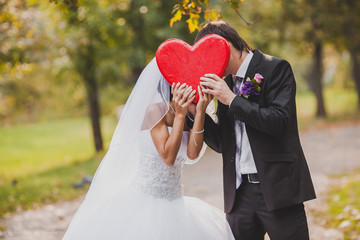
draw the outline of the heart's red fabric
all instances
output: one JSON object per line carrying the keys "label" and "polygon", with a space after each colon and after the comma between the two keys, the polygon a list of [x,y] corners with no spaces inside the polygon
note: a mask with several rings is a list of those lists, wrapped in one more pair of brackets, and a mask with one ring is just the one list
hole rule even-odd
{"label": "heart's red fabric", "polygon": [[[158,48],[156,54],[156,60],[160,71],[170,85],[175,82],[186,83],[197,91],[197,88],[200,83],[200,77],[207,73],[213,73],[223,78],[223,75],[228,63],[230,54],[230,48],[228,42],[222,37],[218,35],[212,34],[206,36],[201,39],[193,46],[190,45],[179,39],[170,39],[162,43]],[[194,102],[198,102],[199,96],[197,92]]]}

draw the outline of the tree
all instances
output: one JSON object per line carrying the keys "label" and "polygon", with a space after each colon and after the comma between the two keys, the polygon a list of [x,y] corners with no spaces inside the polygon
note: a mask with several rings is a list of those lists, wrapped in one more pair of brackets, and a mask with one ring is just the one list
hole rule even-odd
{"label": "tree", "polygon": [[26,81],[25,76],[27,73],[31,72],[35,64],[43,61],[48,58],[48,54],[42,50],[47,49],[47,44],[53,40],[51,36],[52,32],[43,22],[44,15],[33,5],[24,0],[12,1],[7,0],[0,2],[0,95],[0,116],[3,121],[2,124],[8,120],[15,109],[21,108],[28,113],[32,113],[40,91],[41,86],[37,86]]}
{"label": "tree", "polygon": [[194,36],[189,33],[185,25],[181,24],[171,29],[169,27],[169,21],[171,14],[172,2],[167,0],[159,0],[155,1],[147,0],[130,0],[120,6],[116,14],[119,19],[123,20],[126,31],[129,35],[129,45],[126,51],[126,58],[127,64],[131,69],[131,78],[133,82],[137,79],[149,58],[152,58],[158,47],[162,42],[170,38],[181,38],[185,41],[191,42]]}
{"label": "tree", "polygon": [[324,33],[325,31],[325,24],[327,20],[327,17],[325,13],[322,9],[325,3],[325,0],[320,0],[312,1],[308,0],[294,1],[289,1],[281,0],[283,11],[281,17],[284,30],[283,33],[284,37],[281,37],[286,41],[290,41],[297,45],[304,53],[310,52],[311,58],[311,62],[308,73],[307,82],[310,89],[314,94],[317,100],[316,117],[326,117],[326,112],[323,94],[323,86],[322,82],[323,74],[323,47],[327,40]]}
{"label": "tree", "polygon": [[117,20],[114,15],[114,3],[101,1],[102,6],[96,1],[89,0],[84,2],[80,5],[75,2],[67,5],[65,17],[67,21],[68,25],[67,33],[68,39],[66,46],[73,63],[75,69],[81,77],[86,88],[88,103],[95,149],[98,152],[103,150],[103,143],[100,124],[99,87],[99,85],[107,81],[113,81],[119,78],[119,65],[123,55],[120,48],[122,42],[126,41],[124,29],[117,24]]}
{"label": "tree", "polygon": [[360,111],[360,18],[359,14],[360,8],[360,2],[355,0],[330,0],[324,8],[328,16],[332,16],[331,17],[328,23],[327,32],[328,38],[330,38],[334,41],[332,43],[337,51],[342,51],[345,49],[349,52],[351,57],[352,63],[351,71],[358,97],[357,106],[358,111]]}
{"label": "tree", "polygon": [[[173,29],[169,30],[168,20],[171,15],[169,2],[165,0],[157,1],[136,0],[126,1],[98,1],[92,0],[79,2],[74,0],[72,1],[59,1],[57,3],[64,12],[64,16],[68,24],[67,37],[67,48],[75,69],[81,77],[86,87],[90,115],[92,126],[95,147],[96,151],[101,151],[103,147],[100,124],[99,88],[107,81],[110,82],[119,79],[126,82],[125,78],[127,77],[134,81],[136,80],[149,59],[153,57],[157,48],[161,42],[171,37],[179,37],[185,39],[190,36],[185,27],[180,25]],[[130,70],[130,76],[124,72]],[[124,68],[118,67],[126,65]]]}

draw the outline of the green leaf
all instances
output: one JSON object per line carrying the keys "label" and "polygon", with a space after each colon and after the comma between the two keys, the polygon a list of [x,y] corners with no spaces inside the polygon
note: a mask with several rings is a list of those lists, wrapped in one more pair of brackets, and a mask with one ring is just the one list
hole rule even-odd
{"label": "green leaf", "polygon": [[256,80],[254,79],[252,79],[251,82],[252,82],[254,87],[259,86]]}
{"label": "green leaf", "polygon": [[255,79],[252,79],[251,82],[253,83],[254,91],[256,92],[260,92],[261,90],[261,88]]}
{"label": "green leaf", "polygon": [[204,19],[207,21],[213,21],[217,20],[221,17],[220,13],[212,9],[208,9],[210,10],[205,10],[204,13]]}
{"label": "green leaf", "polygon": [[174,22],[180,21],[182,17],[182,12],[179,8],[179,11],[178,9],[172,18],[171,17],[170,23],[170,27],[172,27]]}
{"label": "green leaf", "polygon": [[218,107],[218,100],[215,96],[213,99],[215,106],[213,114],[216,115]]}
{"label": "green leaf", "polygon": [[195,30],[199,30],[199,25],[198,21],[200,17],[199,14],[196,14],[190,13],[190,18],[186,21],[188,24],[188,28],[190,32],[191,33],[195,31]]}

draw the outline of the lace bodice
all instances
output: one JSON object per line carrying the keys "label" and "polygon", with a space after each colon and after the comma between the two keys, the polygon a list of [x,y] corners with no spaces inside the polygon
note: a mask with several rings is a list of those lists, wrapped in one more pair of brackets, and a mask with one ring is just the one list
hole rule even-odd
{"label": "lace bodice", "polygon": [[146,130],[143,132],[139,143],[140,153],[139,167],[133,181],[134,186],[143,191],[157,198],[162,198],[172,200],[179,198],[183,195],[183,189],[181,181],[181,175],[184,162],[187,157],[188,132],[184,132],[178,155],[173,166],[169,166],[164,163],[160,157],[155,147],[151,137],[150,131]]}

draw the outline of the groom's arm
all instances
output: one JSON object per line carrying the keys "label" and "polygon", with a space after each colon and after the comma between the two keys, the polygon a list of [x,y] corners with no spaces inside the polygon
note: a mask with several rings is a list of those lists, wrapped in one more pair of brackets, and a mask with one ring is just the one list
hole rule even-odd
{"label": "groom's arm", "polygon": [[275,68],[269,79],[264,79],[264,81],[268,81],[267,84],[266,92],[261,91],[260,94],[266,94],[265,98],[268,106],[264,107],[260,106],[258,103],[252,102],[241,96],[236,96],[231,103],[227,116],[239,119],[254,128],[262,132],[275,136],[281,136],[288,128],[290,124],[292,113],[295,109],[295,101],[296,85],[291,67],[287,61],[281,60]]}

